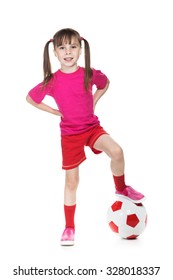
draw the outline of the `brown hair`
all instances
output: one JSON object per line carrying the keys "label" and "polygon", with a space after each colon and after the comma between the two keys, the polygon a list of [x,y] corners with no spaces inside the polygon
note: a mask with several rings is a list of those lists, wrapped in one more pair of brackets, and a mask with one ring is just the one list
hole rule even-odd
{"label": "brown hair", "polygon": [[62,29],[57,32],[53,37],[53,39],[49,40],[46,44],[44,48],[43,67],[44,75],[44,79],[43,84],[45,85],[49,82],[53,75],[52,73],[50,60],[49,53],[49,45],[52,41],[53,43],[54,49],[59,46],[63,44],[64,42],[68,42],[71,43],[72,38],[74,38],[78,40],[80,46],[81,48],[81,43],[82,39],[84,41],[85,51],[85,71],[84,82],[84,86],[86,90],[89,88],[89,84],[92,76],[92,70],[90,66],[90,49],[88,41],[82,37],[80,35],[78,32],[70,28],[65,28],[67,29]]}

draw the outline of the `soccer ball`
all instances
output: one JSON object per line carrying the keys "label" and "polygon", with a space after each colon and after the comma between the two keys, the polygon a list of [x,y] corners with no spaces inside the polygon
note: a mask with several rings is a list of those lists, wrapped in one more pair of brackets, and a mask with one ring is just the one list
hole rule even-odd
{"label": "soccer ball", "polygon": [[134,203],[129,200],[121,198],[114,202],[107,212],[107,220],[110,227],[112,231],[116,233],[121,237],[127,239],[134,239],[138,237],[144,230],[146,226],[147,222],[147,215],[146,210],[143,204],[141,203]]}

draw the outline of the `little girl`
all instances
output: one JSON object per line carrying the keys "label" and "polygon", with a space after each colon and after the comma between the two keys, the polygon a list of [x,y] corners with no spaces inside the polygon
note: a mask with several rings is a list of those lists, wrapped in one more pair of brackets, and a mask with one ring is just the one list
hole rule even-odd
{"label": "little girl", "polygon": [[[105,152],[111,160],[111,170],[115,187],[115,191],[117,196],[125,197],[135,203],[140,203],[145,199],[144,195],[138,192],[131,187],[125,184],[124,171],[124,158],[122,149],[100,125],[99,119],[94,113],[94,109],[98,101],[107,90],[109,85],[109,80],[100,70],[96,70],[90,66],[90,50],[89,45],[86,39],[80,36],[78,32],[70,28],[66,28],[59,31],[54,35],[52,39],[47,42],[44,49],[44,59],[43,63],[44,73],[44,80],[39,84],[29,91],[26,99],[31,104],[37,108],[56,115],[60,117],[61,140],[62,156],[62,167],[65,171],[64,209],[65,217],[65,227],[61,239],[61,245],[73,245],[74,241],[75,229],[74,218],[76,206],[76,192],[79,181],[79,166],[86,158],[84,147],[88,145],[95,154]],[[60,69],[53,74],[51,70],[51,65],[49,57],[49,44],[53,42],[54,52],[60,63]],[[85,68],[78,66],[77,62],[81,54],[81,44],[83,40],[85,51]],[[46,95],[52,96],[57,104],[57,110],[42,102]],[[91,92],[94,84],[96,88],[95,93]]]}

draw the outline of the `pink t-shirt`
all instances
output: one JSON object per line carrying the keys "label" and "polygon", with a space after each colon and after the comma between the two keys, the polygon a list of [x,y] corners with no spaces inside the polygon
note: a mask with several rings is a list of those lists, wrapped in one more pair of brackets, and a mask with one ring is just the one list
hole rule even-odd
{"label": "pink t-shirt", "polygon": [[93,99],[92,88],[94,84],[97,89],[103,89],[106,85],[107,81],[107,77],[99,70],[93,69],[93,75],[88,92],[84,89],[84,68],[80,67],[74,72],[72,73],[65,73],[59,70],[53,74],[53,77],[50,81],[44,88],[42,87],[43,83],[39,84],[29,91],[29,95],[32,99],[32,100],[38,104],[43,100],[46,95],[52,96],[57,104],[59,110],[63,116],[60,123],[61,135],[69,135],[78,134],[82,133],[99,124],[98,117],[94,114],[93,107]]}

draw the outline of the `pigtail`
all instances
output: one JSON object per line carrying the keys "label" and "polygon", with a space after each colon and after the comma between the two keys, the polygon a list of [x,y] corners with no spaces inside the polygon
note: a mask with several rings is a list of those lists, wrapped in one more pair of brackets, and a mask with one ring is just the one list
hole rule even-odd
{"label": "pigtail", "polygon": [[49,43],[53,41],[52,39],[50,40],[46,43],[46,44],[44,48],[43,59],[43,72],[44,76],[43,85],[45,85],[49,82],[53,75],[52,72],[50,60],[49,53]]}
{"label": "pigtail", "polygon": [[90,49],[88,41],[82,37],[81,36],[81,40],[85,41],[84,42],[85,48],[85,70],[84,85],[86,90],[88,90],[90,81],[92,77],[93,73],[91,68],[90,65]]}
{"label": "pigtail", "polygon": [[44,75],[43,86],[44,86],[50,81],[53,76],[51,66],[49,54],[49,46],[50,42],[53,42],[54,48],[62,43],[64,39],[68,39],[70,43],[73,36],[76,37],[79,41],[81,47],[81,43],[82,39],[84,41],[85,53],[84,51],[85,65],[84,85],[84,86],[87,91],[89,88],[89,84],[90,84],[93,73],[93,72],[90,66],[90,47],[88,42],[85,38],[81,37],[80,36],[78,32],[72,29],[66,28],[68,29],[63,29],[57,32],[53,37],[53,39],[49,40],[46,44],[44,48],[43,63],[43,69]]}

